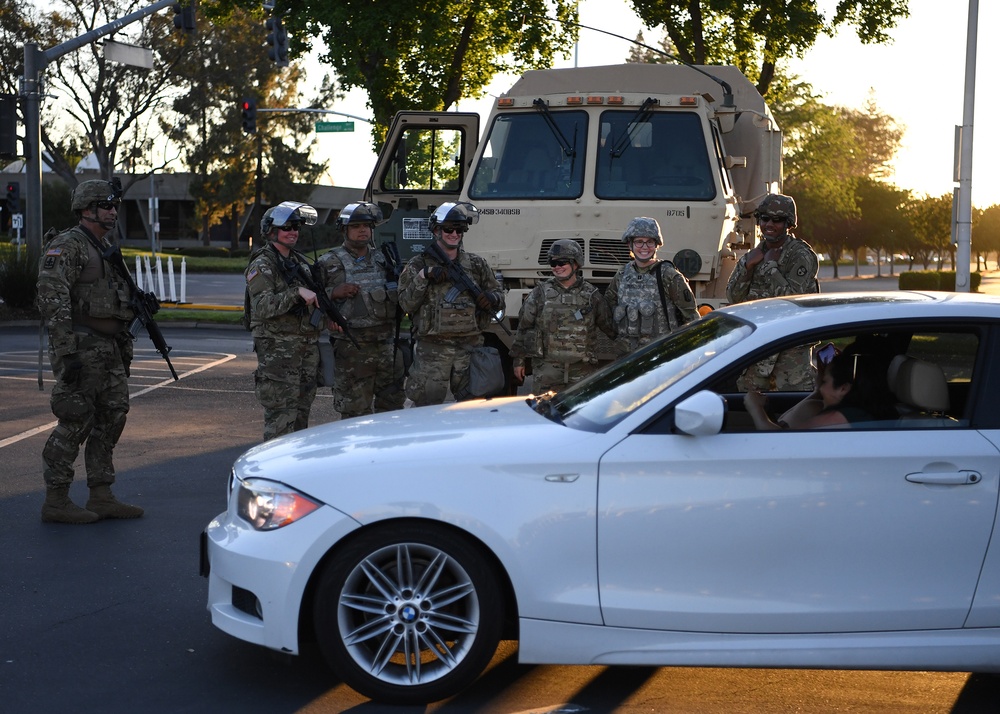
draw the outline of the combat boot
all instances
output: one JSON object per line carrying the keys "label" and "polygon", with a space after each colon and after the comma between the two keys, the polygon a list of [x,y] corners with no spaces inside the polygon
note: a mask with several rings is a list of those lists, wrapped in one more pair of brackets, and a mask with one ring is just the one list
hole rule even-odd
{"label": "combat boot", "polygon": [[90,496],[86,506],[88,510],[93,512],[102,519],[109,519],[113,518],[124,519],[138,518],[143,515],[144,511],[141,507],[118,501],[111,491],[109,485],[91,487]]}
{"label": "combat boot", "polygon": [[69,486],[48,488],[46,492],[46,498],[41,511],[41,522],[53,522],[75,524],[87,524],[96,522],[101,518],[98,514],[75,505],[69,498]]}

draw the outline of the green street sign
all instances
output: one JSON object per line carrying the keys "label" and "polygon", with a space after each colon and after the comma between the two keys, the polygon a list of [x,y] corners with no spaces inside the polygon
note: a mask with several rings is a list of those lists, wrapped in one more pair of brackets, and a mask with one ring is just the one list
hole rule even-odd
{"label": "green street sign", "polygon": [[354,132],[354,122],[349,121],[345,122],[330,122],[322,121],[320,122],[315,122],[315,131],[318,133],[341,132]]}

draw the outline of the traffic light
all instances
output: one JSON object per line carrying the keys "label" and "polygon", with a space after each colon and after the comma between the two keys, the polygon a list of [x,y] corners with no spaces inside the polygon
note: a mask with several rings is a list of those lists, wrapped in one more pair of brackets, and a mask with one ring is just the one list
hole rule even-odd
{"label": "traffic light", "polygon": [[242,121],[242,128],[245,133],[249,134],[256,133],[257,129],[256,124],[257,113],[256,100],[250,97],[242,98],[240,106]]}
{"label": "traffic light", "polygon": [[17,150],[17,139],[16,130],[17,118],[16,114],[17,108],[17,95],[0,95],[0,158],[15,158]]}
{"label": "traffic light", "polygon": [[179,2],[173,5],[173,11],[175,14],[173,20],[175,28],[189,32],[196,30],[196,18],[195,13],[194,0],[187,0],[184,2]]}
{"label": "traffic light", "polygon": [[6,203],[7,211],[11,214],[21,213],[20,192],[20,183],[15,181],[7,182],[6,191]]}
{"label": "traffic light", "polygon": [[266,20],[266,27],[268,34],[266,40],[269,47],[268,54],[270,59],[275,62],[278,66],[288,66],[288,36],[280,17],[271,17]]}

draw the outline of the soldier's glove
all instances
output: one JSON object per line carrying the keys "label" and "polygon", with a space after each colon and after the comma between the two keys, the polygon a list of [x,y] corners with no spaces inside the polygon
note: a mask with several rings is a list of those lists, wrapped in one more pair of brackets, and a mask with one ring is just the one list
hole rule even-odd
{"label": "soldier's glove", "polygon": [[498,304],[494,295],[486,291],[482,291],[476,300],[476,303],[478,308],[486,312],[494,312],[498,309]]}
{"label": "soldier's glove", "polygon": [[82,376],[83,370],[83,364],[78,355],[74,353],[64,356],[65,370],[63,376],[63,381],[68,385],[74,385],[78,384]]}
{"label": "soldier's glove", "polygon": [[425,269],[425,274],[428,281],[432,283],[441,283],[446,281],[448,277],[446,269],[441,266],[430,266]]}

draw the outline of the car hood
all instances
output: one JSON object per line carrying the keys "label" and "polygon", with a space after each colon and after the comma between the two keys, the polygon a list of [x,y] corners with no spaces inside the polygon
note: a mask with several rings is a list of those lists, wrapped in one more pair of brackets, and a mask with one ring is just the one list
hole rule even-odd
{"label": "car hood", "polygon": [[257,477],[278,480],[298,488],[305,488],[319,476],[325,481],[360,471],[367,473],[404,466],[410,472],[416,464],[435,462],[440,464],[483,463],[487,454],[508,455],[514,445],[529,461],[538,444],[539,458],[546,452],[545,446],[556,439],[561,443],[586,440],[589,435],[558,424],[536,413],[522,396],[400,410],[325,424],[263,443],[242,455],[235,464],[236,474],[242,478]]}

